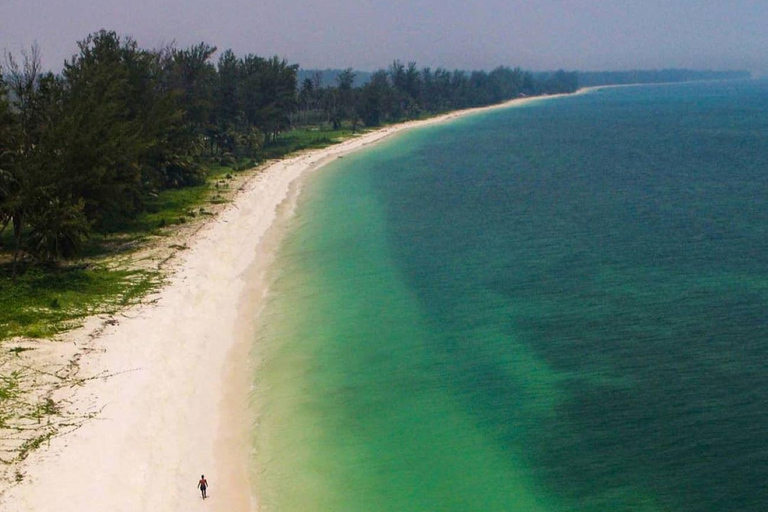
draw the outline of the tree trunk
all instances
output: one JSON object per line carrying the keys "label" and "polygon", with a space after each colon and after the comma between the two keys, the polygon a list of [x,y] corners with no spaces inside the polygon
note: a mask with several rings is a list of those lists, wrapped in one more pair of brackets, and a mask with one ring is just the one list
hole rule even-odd
{"label": "tree trunk", "polygon": [[12,271],[12,282],[16,282],[17,270],[18,259],[21,249],[22,229],[22,217],[19,212],[12,217],[14,234],[15,244],[15,249],[13,258]]}
{"label": "tree trunk", "polygon": [[[6,229],[10,222],[12,217],[9,216],[3,223],[2,227],[0,229],[0,237],[2,237],[2,235]],[[2,243],[0,240],[0,244]]]}

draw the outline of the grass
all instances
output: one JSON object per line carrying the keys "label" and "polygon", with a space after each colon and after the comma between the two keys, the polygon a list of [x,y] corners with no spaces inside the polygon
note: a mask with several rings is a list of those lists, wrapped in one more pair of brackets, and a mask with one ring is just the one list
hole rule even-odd
{"label": "grass", "polygon": [[96,314],[113,313],[136,302],[142,297],[159,286],[161,279],[157,272],[131,270],[118,270],[108,269],[104,266],[51,268],[31,268],[17,278],[15,284],[9,277],[10,270],[8,265],[0,268],[0,340],[18,336],[37,338],[46,338],[80,325],[85,317]]}
{"label": "grass", "polygon": [[[0,406],[4,400],[5,401],[14,397],[18,392],[18,372],[13,372],[7,375],[0,374]],[[3,420],[0,416],[0,427],[3,427]]]}
{"label": "grass", "polygon": [[264,149],[265,158],[269,159],[274,158],[281,158],[291,153],[306,149],[317,149],[329,146],[353,135],[351,128],[344,128],[336,130],[316,128],[301,128],[289,131],[279,136],[277,140],[266,145]]}
{"label": "grass", "polygon": [[210,191],[209,185],[204,185],[178,189],[172,189],[161,191],[158,196],[146,205],[146,211],[139,215],[136,220],[133,229],[142,232],[151,232],[156,229],[174,224],[185,223],[188,216],[195,206],[203,203]]}
{"label": "grass", "polygon": [[15,371],[0,373],[0,429],[7,429],[8,422],[14,417],[13,412],[8,410],[6,404],[15,399],[21,393],[19,384],[20,378],[20,373],[16,369]]}

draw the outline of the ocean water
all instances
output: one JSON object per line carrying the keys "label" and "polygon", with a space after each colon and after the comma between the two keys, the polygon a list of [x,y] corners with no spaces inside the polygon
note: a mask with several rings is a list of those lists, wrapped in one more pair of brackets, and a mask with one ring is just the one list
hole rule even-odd
{"label": "ocean water", "polygon": [[263,511],[278,512],[709,511],[762,511],[768,505],[768,82],[753,81],[616,88],[531,103],[409,132],[333,163],[310,179],[280,250],[254,350],[259,365],[252,398],[259,417],[254,429],[254,490]]}

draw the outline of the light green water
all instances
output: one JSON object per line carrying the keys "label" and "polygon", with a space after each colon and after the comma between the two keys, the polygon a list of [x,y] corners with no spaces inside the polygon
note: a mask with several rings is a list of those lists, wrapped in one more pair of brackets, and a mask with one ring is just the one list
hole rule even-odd
{"label": "light green water", "polygon": [[[421,307],[393,263],[387,243],[384,213],[371,190],[371,176],[355,170],[356,164],[363,155],[326,170],[310,186],[284,246],[258,342],[259,378],[254,399],[261,414],[256,436],[259,481],[265,484],[256,491],[265,510],[325,511],[430,510],[439,502],[441,510],[507,510],[511,495],[520,511],[552,510],[535,485],[513,443],[501,449],[446,386],[444,362],[431,349],[437,341],[420,315]],[[547,414],[555,391],[547,385],[551,377],[544,366],[521,349],[504,355],[533,380],[526,383],[529,393],[540,395],[538,415]],[[384,159],[397,140],[375,150]],[[500,333],[488,332],[477,336],[495,337]]]}

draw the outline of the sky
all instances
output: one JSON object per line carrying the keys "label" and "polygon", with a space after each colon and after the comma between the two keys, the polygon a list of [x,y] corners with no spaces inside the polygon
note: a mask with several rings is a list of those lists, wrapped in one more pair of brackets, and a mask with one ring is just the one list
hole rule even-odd
{"label": "sky", "polygon": [[353,68],[365,71],[385,67],[394,60],[415,61],[421,66],[488,70],[500,65],[518,66],[531,70],[613,70],[679,68],[724,70],[743,69],[762,75],[768,74],[768,0],[305,0],[0,0],[0,49],[17,54],[36,42],[41,48],[44,67],[57,71],[77,50],[76,42],[102,28],[134,37],[143,48],[155,48],[171,42],[183,47],[204,41],[223,50],[231,47],[238,55],[253,53],[264,57],[276,55],[304,68]]}

